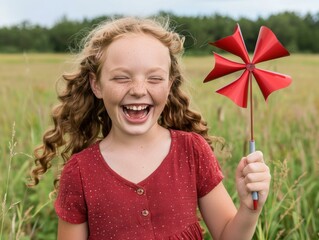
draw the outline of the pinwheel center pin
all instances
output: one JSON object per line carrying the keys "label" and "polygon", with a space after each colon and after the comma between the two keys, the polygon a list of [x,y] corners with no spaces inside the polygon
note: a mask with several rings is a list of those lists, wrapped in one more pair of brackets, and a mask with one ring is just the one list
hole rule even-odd
{"label": "pinwheel center pin", "polygon": [[247,64],[246,65],[246,69],[251,72],[255,69],[255,65],[253,63],[249,63]]}

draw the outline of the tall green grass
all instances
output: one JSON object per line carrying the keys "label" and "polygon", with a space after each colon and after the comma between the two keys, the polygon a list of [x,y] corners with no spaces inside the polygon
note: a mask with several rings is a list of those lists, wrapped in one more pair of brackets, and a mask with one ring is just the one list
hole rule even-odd
{"label": "tall green grass", "polygon": [[[319,76],[319,55],[294,55],[287,58],[262,64],[258,67],[291,75],[294,83],[288,88],[274,93],[269,97],[268,104],[264,102],[257,86],[254,86],[255,112],[255,137],[257,148],[263,151],[266,160],[271,169],[272,179],[270,194],[259,221],[254,239],[319,239],[319,162],[318,158],[319,146],[319,121],[317,117],[319,110],[319,82],[316,77]],[[42,134],[50,124],[50,110],[56,102],[55,83],[58,78],[70,65],[68,55],[46,54],[22,54],[20,55],[0,55],[0,107],[2,114],[0,114],[0,199],[1,203],[0,218],[1,227],[0,240],[15,239],[55,239],[56,233],[57,221],[49,195],[52,190],[54,176],[58,170],[56,164],[35,189],[25,188],[29,170],[33,164],[32,153],[34,147],[40,144]],[[236,204],[238,204],[233,176],[239,159],[247,153],[247,142],[249,138],[249,121],[247,109],[240,109],[226,98],[213,92],[218,88],[234,80],[238,75],[234,74],[203,85],[202,80],[213,66],[213,57],[185,57],[184,64],[188,79],[187,89],[192,96],[193,107],[201,111],[209,124],[211,134],[225,138],[229,151],[221,151],[215,146],[225,177],[224,182]],[[207,234],[206,239],[211,239]]]}

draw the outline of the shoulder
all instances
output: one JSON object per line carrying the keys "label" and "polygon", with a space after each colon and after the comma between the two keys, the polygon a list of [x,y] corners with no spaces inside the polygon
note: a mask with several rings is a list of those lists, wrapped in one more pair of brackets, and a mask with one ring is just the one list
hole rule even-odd
{"label": "shoulder", "polygon": [[99,153],[99,142],[96,142],[87,148],[77,153],[73,154],[63,167],[62,172],[62,176],[64,175],[73,176],[74,174],[78,174],[82,170],[80,169],[85,169],[89,166],[92,159],[96,158],[96,157]]}
{"label": "shoulder", "polygon": [[191,156],[192,156],[195,162],[199,161],[201,159],[211,158],[215,158],[215,156],[212,148],[204,138],[200,134],[193,132],[189,132],[177,130],[171,130],[172,139],[174,143],[175,148],[180,152],[186,152]]}
{"label": "shoulder", "polygon": [[189,132],[180,130],[170,129],[170,130],[172,137],[176,138],[185,139],[203,139],[205,141],[203,137],[199,134],[194,132]]}
{"label": "shoulder", "polygon": [[72,190],[75,191],[77,188],[80,193],[80,186],[82,186],[85,177],[87,172],[90,171],[90,167],[93,157],[97,148],[98,149],[98,142],[93,144],[89,147],[77,153],[73,154],[67,162],[66,162],[61,171],[60,183],[60,187],[59,192],[62,191],[68,192]]}
{"label": "shoulder", "polygon": [[189,132],[178,130],[171,130],[170,129],[172,138],[176,139],[178,143],[185,143],[190,144],[195,147],[202,146],[211,148],[210,147],[210,146],[204,138],[200,134],[193,132]]}
{"label": "shoulder", "polygon": [[96,142],[95,143],[79,152],[72,155],[65,165],[66,168],[69,165],[82,165],[87,163],[89,159],[94,158],[99,154],[99,142],[100,141]]}

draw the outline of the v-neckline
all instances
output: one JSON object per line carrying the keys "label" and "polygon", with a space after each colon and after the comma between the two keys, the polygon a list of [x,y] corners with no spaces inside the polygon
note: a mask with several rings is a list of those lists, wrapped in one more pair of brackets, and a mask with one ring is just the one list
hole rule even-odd
{"label": "v-neckline", "polygon": [[96,144],[97,149],[99,154],[98,158],[102,163],[102,164],[107,170],[110,174],[111,174],[121,182],[123,182],[128,185],[133,186],[143,186],[152,178],[160,172],[161,172],[161,170],[169,160],[171,157],[175,144],[173,130],[169,129],[171,140],[171,141],[168,153],[163,159],[157,168],[142,180],[136,183],[122,176],[112,168],[110,166],[104,158],[101,151],[100,146],[101,141]]}

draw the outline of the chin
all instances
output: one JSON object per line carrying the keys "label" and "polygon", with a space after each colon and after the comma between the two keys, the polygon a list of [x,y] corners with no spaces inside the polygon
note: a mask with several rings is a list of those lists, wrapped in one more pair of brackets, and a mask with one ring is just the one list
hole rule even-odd
{"label": "chin", "polygon": [[145,124],[137,126],[138,125],[134,126],[131,125],[127,127],[125,131],[128,135],[135,136],[140,136],[148,134],[152,132],[152,130],[158,126],[157,121],[156,123],[151,125],[147,124],[147,125]]}

